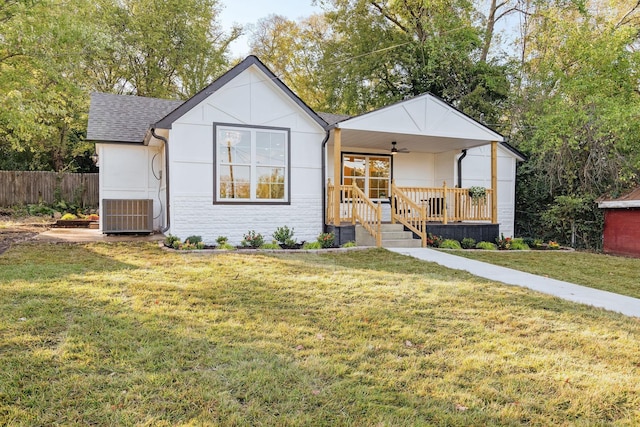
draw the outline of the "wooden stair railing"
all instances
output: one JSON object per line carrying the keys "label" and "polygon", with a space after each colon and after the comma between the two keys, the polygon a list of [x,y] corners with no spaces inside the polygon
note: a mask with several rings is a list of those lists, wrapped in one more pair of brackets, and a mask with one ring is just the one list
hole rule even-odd
{"label": "wooden stair railing", "polygon": [[351,199],[352,209],[352,223],[355,225],[358,221],[366,231],[367,230],[375,239],[377,248],[382,246],[382,233],[381,229],[382,219],[382,208],[380,202],[376,204],[367,197],[363,191],[359,188],[354,183],[352,187],[352,195]]}
{"label": "wooden stair railing", "polygon": [[391,215],[392,223],[398,222],[402,224],[414,233],[420,237],[422,247],[427,247],[427,233],[426,229],[427,217],[427,207],[423,204],[418,204],[410,198],[402,191],[392,183],[391,200]]}

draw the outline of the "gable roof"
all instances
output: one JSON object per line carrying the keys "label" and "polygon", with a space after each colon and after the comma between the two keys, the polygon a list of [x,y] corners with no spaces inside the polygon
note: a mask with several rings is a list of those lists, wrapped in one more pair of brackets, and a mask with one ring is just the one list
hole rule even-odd
{"label": "gable roof", "polygon": [[599,208],[636,208],[640,207],[640,187],[618,198],[614,199],[605,200],[601,200],[597,203]]}
{"label": "gable roof", "polygon": [[189,111],[232,80],[251,66],[255,66],[262,72],[286,95],[324,129],[329,125],[317,114],[276,76],[271,70],[255,56],[250,55],[241,62],[212,83],[155,123],[154,127],[165,129],[170,129],[173,122]]}
{"label": "gable roof", "polygon": [[181,105],[183,101],[152,98],[129,95],[118,95],[96,92],[91,94],[91,99],[87,132],[87,140],[93,141],[110,142],[142,143],[145,135],[151,124],[157,121]]}

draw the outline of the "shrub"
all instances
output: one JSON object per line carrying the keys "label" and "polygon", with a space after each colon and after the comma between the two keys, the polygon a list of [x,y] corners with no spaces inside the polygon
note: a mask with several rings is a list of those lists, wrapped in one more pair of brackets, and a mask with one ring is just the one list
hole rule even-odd
{"label": "shrub", "polygon": [[282,249],[280,245],[278,243],[274,242],[270,243],[265,243],[259,247],[262,249],[279,250]]}
{"label": "shrub", "polygon": [[303,249],[308,250],[312,250],[321,249],[323,248],[322,244],[318,241],[314,241],[316,242],[308,242],[304,243],[303,248]]}
{"label": "shrub", "polygon": [[483,241],[480,242],[475,245],[476,249],[489,250],[497,250],[497,246],[494,243]]}
{"label": "shrub", "polygon": [[446,239],[440,244],[439,248],[449,249],[462,249],[460,244],[457,240],[451,239]]}
{"label": "shrub", "polygon": [[224,245],[228,243],[228,237],[224,236],[218,236],[216,239],[216,243],[221,246]]}
{"label": "shrub", "polygon": [[437,247],[435,248],[440,247],[441,242],[442,244],[443,239],[441,236],[433,235],[432,233],[428,233],[427,238],[427,244],[428,246]]}
{"label": "shrub", "polygon": [[189,243],[195,245],[201,242],[202,242],[202,237],[197,235],[193,235],[186,238],[184,242],[187,243]]}
{"label": "shrub", "polygon": [[[285,224],[285,226],[276,228],[276,229],[272,236],[279,244],[286,246],[290,246],[295,245],[295,241],[293,238],[294,232],[293,228],[289,229]],[[287,243],[293,242],[291,245]]]}
{"label": "shrub", "polygon": [[85,218],[92,221],[98,221],[99,219],[99,215],[95,214],[90,214]]}
{"label": "shrub", "polygon": [[465,249],[471,249],[475,248],[476,244],[476,243],[475,239],[468,237],[466,238],[464,238],[460,243],[462,248]]}
{"label": "shrub", "polygon": [[511,241],[512,241],[511,237],[509,237],[505,238],[503,234],[501,233],[501,237],[496,239],[497,248],[501,250],[509,250],[511,247]]}
{"label": "shrub", "polygon": [[357,246],[356,242],[352,241],[350,241],[345,243],[340,247],[345,248],[355,247]]}
{"label": "shrub", "polygon": [[524,242],[522,238],[516,238],[511,240],[510,250],[528,250],[530,249],[528,245]]}
{"label": "shrub", "polygon": [[560,246],[557,242],[553,241],[549,241],[547,247],[551,250],[557,250],[561,247]]}
{"label": "shrub", "polygon": [[166,247],[168,247],[178,249],[180,245],[180,238],[171,234],[170,234],[165,237],[164,243]]}
{"label": "shrub", "polygon": [[61,218],[61,220],[73,220],[77,219],[77,216],[75,214],[69,213],[65,213]]}
{"label": "shrub", "polygon": [[220,244],[215,248],[222,250],[234,250],[235,248],[234,246],[226,242],[221,244]]}
{"label": "shrub", "polygon": [[243,239],[240,244],[244,247],[258,248],[264,244],[264,240],[263,236],[259,233],[257,233],[253,230],[249,230],[248,233],[243,236]]}
{"label": "shrub", "polygon": [[335,240],[335,235],[332,231],[331,233],[322,233],[318,236],[317,240],[320,244],[322,248],[329,248],[334,246]]}

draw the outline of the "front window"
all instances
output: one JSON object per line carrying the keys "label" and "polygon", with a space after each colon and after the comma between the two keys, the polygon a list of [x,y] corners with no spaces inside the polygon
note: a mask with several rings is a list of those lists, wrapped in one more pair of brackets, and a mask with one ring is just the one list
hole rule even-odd
{"label": "front window", "polygon": [[356,184],[370,199],[377,200],[383,200],[388,199],[390,192],[390,187],[391,157],[378,155],[343,154],[343,185],[350,185]]}
{"label": "front window", "polygon": [[215,133],[216,137],[215,165],[216,169],[216,202],[288,202],[288,154],[289,130],[279,128],[255,128],[217,125]]}

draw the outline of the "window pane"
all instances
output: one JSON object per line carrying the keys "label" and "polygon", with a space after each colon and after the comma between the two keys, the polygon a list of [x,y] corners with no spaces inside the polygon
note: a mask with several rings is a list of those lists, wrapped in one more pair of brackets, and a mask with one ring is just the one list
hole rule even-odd
{"label": "window pane", "polygon": [[366,163],[364,157],[355,156],[349,155],[343,156],[343,176],[348,177],[365,176],[365,167]]}
{"label": "window pane", "polygon": [[257,164],[270,165],[285,165],[285,133],[265,132],[258,131],[256,134],[256,146]]}
{"label": "window pane", "polygon": [[284,194],[285,168],[274,168],[258,167],[257,170],[258,176],[257,191],[256,195],[258,199],[284,199],[285,195]]}
{"label": "window pane", "polygon": [[219,197],[222,199],[246,199],[250,198],[250,179],[251,171],[249,166],[219,166],[219,176],[220,190]]}
{"label": "window pane", "polygon": [[369,197],[377,199],[378,198],[384,199],[388,197],[388,192],[389,180],[385,179],[371,179],[369,183]]}
{"label": "window pane", "polygon": [[376,177],[386,178],[390,177],[390,159],[387,157],[369,157],[369,176],[373,178]]}
{"label": "window pane", "polygon": [[220,163],[223,164],[238,163],[247,164],[251,163],[251,132],[240,130],[220,129],[218,132],[217,144],[218,142],[218,155]]}

